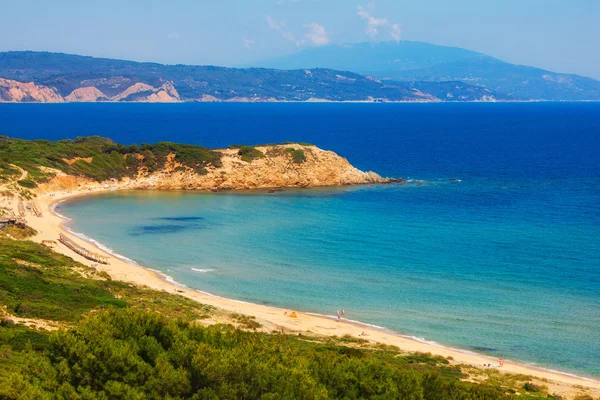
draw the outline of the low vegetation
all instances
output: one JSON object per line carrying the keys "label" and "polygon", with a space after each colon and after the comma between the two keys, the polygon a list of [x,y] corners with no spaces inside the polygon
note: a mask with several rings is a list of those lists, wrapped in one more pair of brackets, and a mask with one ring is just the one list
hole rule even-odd
{"label": "low vegetation", "polygon": [[[118,179],[137,176],[140,171],[151,173],[162,169],[171,161],[176,163],[175,171],[191,170],[201,175],[207,175],[209,167],[221,168],[221,152],[211,150],[205,147],[167,142],[127,146],[116,143],[109,139],[96,136],[80,137],[73,140],[62,140],[54,142],[43,140],[23,140],[0,136],[0,183],[17,180],[22,172],[19,168],[27,172],[27,177],[17,181],[18,185],[25,189],[35,189],[38,184],[47,180],[52,175],[42,167],[55,169],[71,175],[83,176],[100,182],[110,179]],[[273,145],[275,147],[267,152],[269,156],[289,154],[295,164],[300,164],[306,161],[305,150]],[[255,146],[233,145],[229,149],[238,149],[238,154],[242,160],[248,163],[267,156]]]}
{"label": "low vegetation", "polygon": [[173,398],[256,399],[396,398],[407,399],[495,399],[505,396],[499,388],[467,383],[440,373],[439,369],[448,367],[411,364],[393,354],[303,341],[296,337],[245,332],[223,325],[205,327],[138,310],[109,310],[91,315],[75,328],[51,335],[43,353],[26,348],[20,354],[22,363],[1,379],[0,398],[47,398],[51,397],[153,399]]}
{"label": "low vegetation", "polygon": [[265,157],[265,154],[261,151],[254,147],[250,146],[240,146],[239,149],[238,154],[244,162],[251,162],[256,159],[263,158]]}
{"label": "low vegetation", "polygon": [[256,321],[254,316],[249,316],[241,314],[236,313],[230,314],[231,320],[238,324],[242,327],[246,329],[256,330],[262,326],[260,323]]}
{"label": "low vegetation", "polygon": [[17,181],[18,184],[23,187],[29,189],[33,189],[37,187],[37,184],[33,181],[29,179],[23,179],[25,180],[21,180]]}
{"label": "low vegetation", "polygon": [[210,312],[211,308],[183,297],[133,286],[124,282],[108,280],[107,275],[81,264],[42,245],[27,241],[19,241],[0,237],[0,304],[4,305],[9,313],[19,317],[41,319],[73,323],[90,311],[108,308],[135,308],[160,312],[169,316],[183,318],[187,320],[206,317]]}
{"label": "low vegetation", "polygon": [[288,148],[286,148],[286,152],[290,154],[294,163],[299,164],[300,164],[306,161],[306,156],[304,150],[300,149]]}
{"label": "low vegetation", "polygon": [[0,179],[4,180],[21,173],[11,165],[17,166],[28,172],[28,179],[18,183],[27,188],[34,188],[36,183],[48,178],[48,174],[40,169],[39,166],[53,168],[74,175],[81,175],[99,181],[127,176],[135,176],[142,167],[151,172],[161,169],[166,165],[169,155],[173,154],[176,162],[196,170],[210,166],[221,167],[221,154],[200,146],[164,142],[149,144],[125,146],[101,137],[94,136],[90,137],[79,137],[74,140],[62,140],[55,142],[40,140],[29,141],[5,137],[0,137]]}
{"label": "low vegetation", "polygon": [[19,239],[25,239],[36,235],[38,231],[28,226],[23,226],[9,225],[2,228],[0,225],[0,236],[6,236],[10,238]]}

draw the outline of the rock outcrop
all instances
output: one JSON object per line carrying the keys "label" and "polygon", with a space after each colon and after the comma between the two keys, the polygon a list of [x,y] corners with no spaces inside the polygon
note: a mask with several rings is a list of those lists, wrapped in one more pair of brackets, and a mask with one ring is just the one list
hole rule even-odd
{"label": "rock outcrop", "polygon": [[32,82],[25,83],[7,79],[0,78],[0,102],[34,102],[57,103],[65,102],[64,100],[56,90],[42,85],[38,85]]}
{"label": "rock outcrop", "polygon": [[[293,145],[262,146],[256,148],[264,153],[265,157],[248,162],[242,160],[236,149],[217,150],[222,153],[221,167],[208,167],[200,172],[182,166],[174,160],[174,154],[169,157],[164,169],[151,173],[140,169],[136,178],[123,178],[123,180],[98,183],[85,178],[58,174],[48,182],[41,185],[41,190],[56,190],[60,188],[91,188],[100,186],[124,189],[197,190],[207,190],[266,189],[300,187],[320,187],[377,183],[385,183],[391,181],[373,172],[363,172],[354,167],[344,158],[331,151],[326,151],[313,146]],[[305,161],[296,164],[286,148],[304,151]]]}
{"label": "rock outcrop", "polygon": [[110,100],[115,101],[136,101],[159,102],[175,102],[181,99],[172,82],[167,81],[158,88],[152,86],[145,83],[139,82],[129,87],[124,91]]}
{"label": "rock outcrop", "polygon": [[95,87],[83,87],[73,90],[69,95],[65,97],[65,100],[69,102],[95,102],[101,100],[107,100],[108,98],[104,93]]}
{"label": "rock outcrop", "polygon": [[119,101],[150,102],[176,102],[181,100],[180,96],[172,82],[166,81],[158,88],[152,86],[142,82],[136,83],[128,87],[122,92],[110,97],[94,86],[88,86],[77,88],[64,98],[60,95],[56,89],[42,85],[38,85],[32,82],[26,83],[8,79],[0,78],[0,102],[39,102],[43,103],[76,102]]}

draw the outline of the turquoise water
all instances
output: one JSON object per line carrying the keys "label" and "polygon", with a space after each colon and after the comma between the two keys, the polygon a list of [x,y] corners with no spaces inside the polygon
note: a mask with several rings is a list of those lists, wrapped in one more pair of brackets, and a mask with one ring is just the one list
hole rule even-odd
{"label": "turquoise water", "polygon": [[[528,202],[538,201],[540,195],[552,203],[554,195],[552,187],[496,187],[485,182],[461,182],[433,181],[421,186],[414,185],[295,191],[271,194],[213,194],[154,192],[118,193],[79,199],[59,206],[59,212],[73,218],[71,228],[92,237],[141,264],[152,267],[193,288],[241,300],[331,315],[343,307],[349,318],[397,330],[405,334],[453,346],[567,371],[598,376],[600,310],[597,262],[600,258],[598,225],[583,230],[580,223],[557,223],[526,211]],[[500,204],[489,204],[493,198]]]}
{"label": "turquoise water", "polygon": [[189,287],[238,299],[330,315],[344,307],[348,317],[447,345],[588,376],[600,377],[600,156],[600,103],[536,103],[522,104],[130,104],[0,105],[0,133],[16,137],[54,140],[98,133],[125,144],[166,140],[216,147],[237,143],[309,142],[337,152],[361,169],[424,180],[423,187],[416,184],[254,194],[143,193],[114,193],[61,204],[58,211],[73,218],[71,228],[95,239],[139,263],[160,270]]}

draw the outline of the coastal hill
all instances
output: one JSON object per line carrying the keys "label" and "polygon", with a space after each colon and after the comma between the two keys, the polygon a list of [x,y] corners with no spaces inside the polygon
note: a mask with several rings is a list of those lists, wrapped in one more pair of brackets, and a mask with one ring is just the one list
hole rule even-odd
{"label": "coastal hill", "polygon": [[372,102],[405,101],[480,101],[511,100],[508,96],[500,95],[489,89],[457,81],[448,81],[432,84],[428,82],[384,82],[376,78],[351,72],[322,68],[289,70],[257,68],[230,68],[211,66],[167,65],[42,52],[0,52],[0,102],[92,102],[103,101],[126,102],[167,102],[190,101],[214,102],[333,101],[368,101]]}
{"label": "coastal hill", "polygon": [[572,74],[563,74],[532,67],[512,64],[483,54],[460,48],[434,45],[429,43],[408,41],[397,42],[363,43],[325,46],[306,49],[294,54],[263,60],[252,65],[257,67],[289,69],[310,68],[328,68],[353,71],[357,73],[376,77],[383,82],[388,81],[409,83],[414,82],[427,82],[436,83],[452,81],[486,88],[498,96],[515,100],[542,100],[567,101],[600,100],[600,81],[594,79]]}
{"label": "coastal hill", "polygon": [[105,138],[97,137],[81,137],[74,140],[63,140],[56,142],[41,140],[27,141],[0,136],[0,183],[25,171],[29,178],[19,180],[18,184],[25,188],[45,187],[55,189],[59,186],[76,188],[81,185],[96,186],[108,181],[122,188],[135,189],[189,189],[212,190],[249,189],[270,189],[286,187],[310,187],[389,182],[374,172],[363,172],[355,168],[345,159],[332,152],[319,149],[313,145],[292,143],[277,145],[247,146],[231,146],[227,149],[212,150],[199,146],[162,142],[154,144],[124,146]]}

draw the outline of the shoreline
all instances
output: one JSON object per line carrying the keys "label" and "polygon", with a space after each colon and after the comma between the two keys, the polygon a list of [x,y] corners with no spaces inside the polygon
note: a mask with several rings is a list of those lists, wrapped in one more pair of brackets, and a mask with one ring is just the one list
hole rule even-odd
{"label": "shoreline", "polygon": [[[59,232],[67,235],[72,239],[85,247],[93,246],[97,251],[109,256],[109,265],[101,265],[88,260],[74,253],[62,245],[57,246],[54,250],[70,257],[84,264],[106,272],[114,279],[182,295],[191,299],[226,311],[255,316],[263,324],[289,333],[308,332],[312,334],[341,337],[345,335],[365,339],[372,343],[380,343],[399,347],[402,351],[430,353],[452,359],[451,364],[466,365],[488,370],[492,369],[501,373],[507,373],[529,375],[539,379],[552,381],[564,390],[566,385],[572,389],[570,393],[576,390],[576,385],[592,390],[596,396],[600,394],[600,381],[595,377],[587,377],[507,360],[502,368],[484,366],[498,360],[496,358],[464,349],[460,349],[408,335],[386,328],[358,321],[348,320],[337,321],[335,316],[331,316],[258,304],[224,297],[188,287],[177,282],[165,273],[138,264],[125,256],[116,253],[104,245],[80,233],[72,231],[62,224],[69,219],[55,211],[56,206],[64,201],[88,195],[122,191],[119,187],[104,187],[96,186],[95,188],[39,193],[35,200],[45,217],[39,218],[27,215],[27,222],[39,232],[32,240],[39,242],[48,239],[55,240]],[[283,311],[295,311],[299,318],[292,319],[284,315]],[[368,336],[361,336],[364,331]],[[56,237],[45,237],[49,235]]]}

